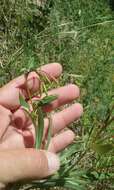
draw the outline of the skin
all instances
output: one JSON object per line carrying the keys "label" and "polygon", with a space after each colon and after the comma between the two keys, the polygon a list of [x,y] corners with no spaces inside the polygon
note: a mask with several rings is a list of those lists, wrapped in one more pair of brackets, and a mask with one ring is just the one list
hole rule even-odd
{"label": "skin", "polygon": [[[75,136],[73,132],[66,128],[69,124],[78,119],[79,119],[83,112],[82,106],[78,103],[73,104],[59,112],[53,114],[52,117],[53,128],[52,135],[52,139],[50,143],[48,151],[41,150],[37,150],[33,149],[34,142],[35,140],[34,127],[29,118],[22,109],[19,104],[19,95],[20,91],[19,86],[25,87],[21,92],[29,102],[26,91],[26,84],[28,87],[32,94],[39,89],[39,82],[34,72],[30,72],[27,79],[27,84],[25,83],[25,79],[24,75],[21,76],[13,80],[4,86],[0,90],[0,186],[1,188],[10,183],[26,179],[41,179],[48,176],[52,174],[59,169],[59,160],[57,154],[59,152],[73,142]],[[69,85],[61,87],[57,89],[52,89],[49,94],[58,94],[58,99],[56,100],[49,106],[43,107],[46,112],[52,111],[57,108],[66,104],[70,103],[74,100],[79,97],[80,92],[78,87],[73,84],[69,84]],[[62,71],[61,65],[57,63],[54,63],[43,66],[41,69],[46,72],[50,75],[57,78],[61,75]],[[49,122],[47,118],[45,118],[45,134],[47,130]],[[5,131],[5,135],[3,136],[4,131]]]}

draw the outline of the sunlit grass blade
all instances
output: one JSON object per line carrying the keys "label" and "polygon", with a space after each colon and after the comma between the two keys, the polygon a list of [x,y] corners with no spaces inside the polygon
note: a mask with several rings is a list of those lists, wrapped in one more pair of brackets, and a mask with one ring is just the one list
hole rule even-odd
{"label": "sunlit grass blade", "polygon": [[49,78],[48,74],[47,74],[41,70],[37,71],[36,70],[37,75],[41,76],[39,77],[42,78],[43,81],[48,82],[51,86],[51,80]]}
{"label": "sunlit grass blade", "polygon": [[59,84],[57,79],[51,75],[46,72],[42,70],[39,70],[41,74],[41,75],[45,76],[46,80],[51,84],[51,81],[53,81],[58,85]]}
{"label": "sunlit grass blade", "polygon": [[46,96],[48,96],[48,92],[46,86],[44,82],[42,82],[42,84],[43,92],[44,92]]}
{"label": "sunlit grass blade", "polygon": [[19,94],[19,100],[20,104],[25,110],[29,111],[30,107],[29,105],[25,100],[21,94]]}
{"label": "sunlit grass blade", "polygon": [[40,149],[41,147],[43,135],[44,129],[44,119],[42,109],[40,106],[38,109],[38,125],[36,131],[36,146],[35,144],[36,149]]}

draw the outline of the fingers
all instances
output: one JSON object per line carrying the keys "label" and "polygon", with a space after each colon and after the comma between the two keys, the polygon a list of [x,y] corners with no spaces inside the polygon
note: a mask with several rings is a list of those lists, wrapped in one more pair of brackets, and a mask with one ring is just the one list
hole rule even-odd
{"label": "fingers", "polygon": [[[30,91],[35,92],[39,87],[39,81],[35,72],[31,72],[28,76],[27,79],[27,83],[26,80],[25,75],[23,75],[13,80],[4,86],[0,89],[0,104],[8,108],[13,110],[18,108],[19,106],[19,97],[20,87],[22,91],[22,92],[26,97],[27,95],[27,91],[26,93],[27,88],[27,86]],[[59,77],[62,71],[62,69],[61,65],[57,63],[52,63],[54,64],[49,64],[41,67],[41,70],[46,72],[49,75],[53,77]]]}
{"label": "fingers", "polygon": [[[52,111],[52,110],[57,108],[63,105],[71,102],[77,98],[79,97],[79,89],[76,85],[72,84],[69,84],[69,85],[62,87],[60,87],[60,88],[49,91],[49,94],[54,95],[52,94],[56,94],[58,97],[59,98],[49,105],[44,107],[44,111]],[[16,128],[24,128],[30,124],[30,121],[28,117],[27,118],[27,114],[22,110],[24,109],[18,109],[14,114],[14,118],[16,126],[18,127]]]}
{"label": "fingers", "polygon": [[11,116],[12,116],[11,112],[7,109],[0,105],[0,144],[2,141],[4,136],[6,131],[7,131],[8,127],[11,122]]}
{"label": "fingers", "polygon": [[[57,133],[66,127],[71,123],[78,119],[79,119],[83,112],[83,109],[81,105],[82,104],[76,103],[67,108],[62,111],[59,112],[54,114],[52,118],[52,125],[53,129],[52,134],[53,135]],[[47,130],[48,126],[49,123],[47,119],[45,119],[45,130]]]}
{"label": "fingers", "polygon": [[[16,148],[33,147],[35,139],[35,133],[33,124],[30,124],[29,126],[24,129],[20,130],[12,128],[11,134],[4,142],[0,147],[1,149]],[[83,112],[83,110],[82,106],[78,103],[76,103],[65,109],[64,110],[59,112],[52,115],[52,133],[53,137],[57,133],[64,129],[71,123],[78,119],[79,119]],[[47,131],[49,123],[48,119],[45,119],[45,125],[44,138]]]}
{"label": "fingers", "polygon": [[43,151],[37,151],[33,149],[20,149],[22,150],[3,151],[0,152],[0,183],[5,184],[9,183],[10,182],[15,182],[20,180],[33,179],[41,179],[50,175],[51,175],[59,169],[59,161],[58,157],[54,154],[49,152]]}
{"label": "fingers", "polygon": [[75,137],[75,134],[70,130],[66,130],[68,131],[63,132],[60,134],[52,138],[52,139],[49,146],[48,150],[52,152],[56,152],[56,153],[62,150],[72,143]]}

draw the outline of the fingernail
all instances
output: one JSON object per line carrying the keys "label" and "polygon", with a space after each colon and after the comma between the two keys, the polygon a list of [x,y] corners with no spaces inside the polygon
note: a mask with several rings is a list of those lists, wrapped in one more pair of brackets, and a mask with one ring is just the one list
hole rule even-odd
{"label": "fingernail", "polygon": [[46,153],[46,154],[48,161],[48,166],[50,175],[51,174],[55,173],[59,168],[60,166],[60,162],[58,156],[56,154],[49,152]]}

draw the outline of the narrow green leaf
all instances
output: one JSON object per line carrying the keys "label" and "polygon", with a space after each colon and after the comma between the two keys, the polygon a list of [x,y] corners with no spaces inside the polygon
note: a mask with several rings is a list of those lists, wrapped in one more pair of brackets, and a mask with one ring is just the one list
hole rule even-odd
{"label": "narrow green leaf", "polygon": [[56,95],[48,95],[50,96],[45,96],[43,99],[39,101],[39,106],[43,106],[49,104],[58,98],[58,96]]}
{"label": "narrow green leaf", "polygon": [[36,133],[36,149],[40,149],[41,147],[43,135],[44,127],[44,119],[42,109],[40,106],[37,111],[38,111],[38,125],[36,131],[37,135]]}
{"label": "narrow green leaf", "polygon": [[29,111],[30,108],[29,105],[25,100],[21,94],[19,94],[19,98],[20,104],[25,110]]}
{"label": "narrow green leaf", "polygon": [[48,96],[48,92],[45,84],[44,81],[42,84],[43,90],[46,96]]}
{"label": "narrow green leaf", "polygon": [[47,142],[45,150],[46,149],[47,150],[49,146],[51,139],[52,125],[52,119],[50,115],[48,118],[49,120],[49,125],[48,130],[47,134],[48,132],[47,137]]}

